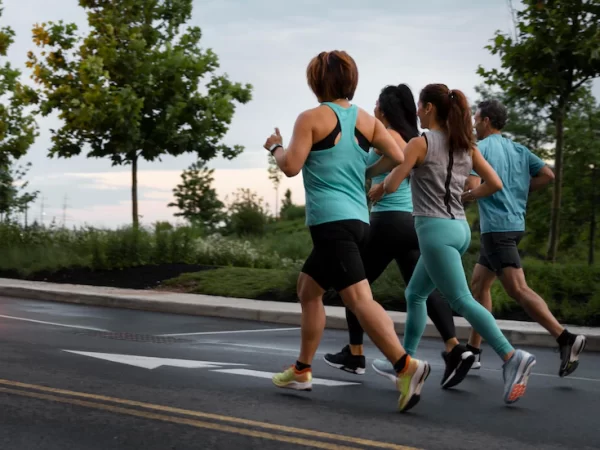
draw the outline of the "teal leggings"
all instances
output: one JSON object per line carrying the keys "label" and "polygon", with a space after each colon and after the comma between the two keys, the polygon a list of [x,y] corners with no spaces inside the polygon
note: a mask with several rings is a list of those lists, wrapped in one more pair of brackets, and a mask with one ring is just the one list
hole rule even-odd
{"label": "teal leggings", "polygon": [[470,228],[466,221],[440,218],[415,217],[415,226],[418,236],[421,255],[405,293],[407,304],[407,320],[404,339],[404,347],[409,355],[414,355],[426,327],[427,313],[426,300],[436,287],[449,303],[452,309],[466,319],[472,326],[488,343],[501,358],[514,350],[497,325],[493,315],[474,299],[468,286],[462,263],[461,257],[469,247],[471,238]]}

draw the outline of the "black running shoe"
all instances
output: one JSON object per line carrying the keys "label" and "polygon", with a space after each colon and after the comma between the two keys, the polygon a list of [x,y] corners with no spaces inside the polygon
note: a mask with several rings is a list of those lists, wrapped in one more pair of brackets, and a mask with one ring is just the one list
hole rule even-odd
{"label": "black running shoe", "polygon": [[464,346],[459,344],[460,345],[455,346],[451,352],[442,352],[442,356],[445,362],[446,368],[441,383],[442,389],[447,389],[455,386],[464,380],[475,360],[475,355]]}
{"label": "black running shoe", "polygon": [[342,350],[342,351],[336,354],[326,354],[324,357],[325,362],[329,365],[347,372],[361,375],[365,374],[366,364],[366,360],[364,356],[358,356],[351,353],[349,345],[346,345]]}
{"label": "black running shoe", "polygon": [[561,363],[558,376],[563,377],[570,375],[577,369],[579,362],[578,357],[585,347],[586,343],[586,337],[582,335],[569,335],[569,343],[566,345],[559,346],[560,351]]}

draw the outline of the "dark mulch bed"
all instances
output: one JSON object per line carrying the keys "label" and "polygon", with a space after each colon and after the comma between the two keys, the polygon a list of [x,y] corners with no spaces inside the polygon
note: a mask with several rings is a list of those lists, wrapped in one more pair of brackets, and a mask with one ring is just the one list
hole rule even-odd
{"label": "dark mulch bed", "polygon": [[61,269],[55,272],[47,271],[37,272],[25,278],[16,271],[0,271],[0,278],[22,279],[32,281],[40,281],[63,284],[74,284],[94,286],[102,286],[129,289],[152,289],[158,287],[163,281],[178,277],[182,274],[215,269],[211,266],[183,264],[162,264],[158,265],[148,265],[115,270],[93,270],[89,268],[78,267]]}

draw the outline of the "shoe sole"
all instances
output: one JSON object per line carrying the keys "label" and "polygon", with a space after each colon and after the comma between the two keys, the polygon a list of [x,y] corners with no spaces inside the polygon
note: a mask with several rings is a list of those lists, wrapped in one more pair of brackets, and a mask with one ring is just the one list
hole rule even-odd
{"label": "shoe sole", "polygon": [[504,399],[506,404],[512,404],[518,401],[525,394],[528,381],[530,375],[533,367],[536,363],[536,358],[530,355],[522,360],[510,392]]}
{"label": "shoe sole", "polygon": [[473,365],[471,366],[471,370],[477,370],[481,369],[481,363],[478,361],[474,361]]}
{"label": "shoe sole", "polygon": [[324,357],[323,356],[323,360],[330,366],[334,368],[339,369],[346,372],[358,375],[364,375],[366,371],[366,368],[355,368],[357,369],[350,368],[342,364],[339,364],[333,363],[329,361]]}
{"label": "shoe sole", "polygon": [[475,361],[475,355],[471,352],[466,352],[461,355],[461,361],[457,367],[444,383],[442,383],[442,388],[447,389],[451,388],[459,384],[464,380]]}
{"label": "shoe sole", "polygon": [[[418,376],[418,381],[414,389],[414,393],[409,399],[406,405],[402,409],[401,405],[402,401],[402,395],[398,401],[398,407],[401,412],[405,412],[413,408],[419,403],[423,386],[430,373],[431,369],[430,364],[424,361],[424,367],[423,371],[420,375],[416,374],[412,379],[413,383]],[[409,389],[409,393],[412,389],[412,382],[411,384],[411,389]]]}
{"label": "shoe sole", "polygon": [[372,363],[372,367],[375,372],[380,375],[389,379],[390,380],[396,385],[397,376],[395,373],[391,373],[380,370],[373,364]]}
{"label": "shoe sole", "polygon": [[273,380],[273,384],[278,387],[284,389],[288,389],[300,391],[312,391],[312,383],[310,382],[298,382],[294,381],[283,385],[282,384],[278,384],[274,381]]}
{"label": "shoe sole", "polygon": [[[562,366],[559,372],[559,377],[565,377],[573,373],[578,367],[579,363],[578,358],[585,348],[587,340],[584,336],[577,336],[576,340],[571,350],[570,356],[569,360],[566,365]],[[578,345],[578,340],[580,341]]]}

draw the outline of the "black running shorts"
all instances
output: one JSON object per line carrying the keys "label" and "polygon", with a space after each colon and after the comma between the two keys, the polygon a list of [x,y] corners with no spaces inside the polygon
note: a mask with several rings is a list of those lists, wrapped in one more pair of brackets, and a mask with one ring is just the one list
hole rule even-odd
{"label": "black running shorts", "polygon": [[366,277],[362,258],[367,242],[369,231],[369,225],[359,220],[342,220],[309,227],[313,243],[313,249],[301,271],[310,276],[325,290],[332,288],[338,292],[367,278]]}
{"label": "black running shorts", "polygon": [[478,263],[484,266],[498,275],[501,275],[503,269],[507,267],[522,268],[521,261],[518,249],[518,245],[525,233],[518,230],[518,232],[500,232],[482,233],[480,240],[481,245]]}

